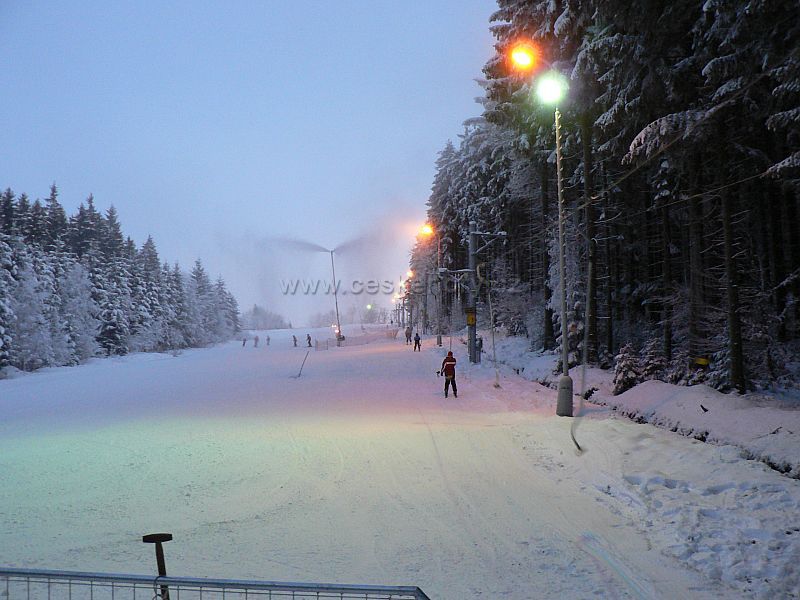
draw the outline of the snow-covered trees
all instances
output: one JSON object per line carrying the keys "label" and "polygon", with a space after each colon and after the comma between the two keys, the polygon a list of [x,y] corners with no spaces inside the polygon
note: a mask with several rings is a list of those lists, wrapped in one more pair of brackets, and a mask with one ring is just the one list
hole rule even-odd
{"label": "snow-covered trees", "polygon": [[[11,245],[9,245],[10,237],[0,233],[0,369],[9,365],[11,360],[12,332],[12,327],[15,317],[12,308],[12,289],[15,283],[14,274],[16,270],[12,255]],[[2,199],[2,208],[5,215],[5,201],[7,196],[4,192]],[[2,220],[5,229],[10,221]]]}
{"label": "snow-covered trees", "polygon": [[630,344],[625,344],[620,350],[619,354],[615,358],[615,365],[613,383],[614,384],[613,391],[614,395],[621,394],[634,386],[642,380],[642,374],[641,374],[637,356]]}
{"label": "snow-covered trees", "polygon": [[[45,205],[38,200],[31,205],[24,194],[18,197],[9,189],[0,194],[0,369],[9,366],[31,371],[40,367],[78,364],[98,354],[122,355],[132,351],[168,350],[214,343],[233,337],[240,328],[237,302],[220,278],[213,287],[207,279],[199,292],[177,265],[173,269],[161,265],[154,241],[150,237],[138,250],[131,239],[125,240],[116,211],[112,206],[104,215],[97,212],[92,196],[69,219],[59,202],[57,189],[54,184]],[[203,269],[198,260],[195,269]]]}
{"label": "snow-covered trees", "polygon": [[[531,92],[536,78],[514,73],[505,55],[520,38],[534,41],[546,62],[569,78],[570,92],[561,107],[567,219],[567,282],[570,360],[582,360],[585,329],[590,362],[604,364],[628,342],[635,349],[646,348],[647,376],[689,383],[705,381],[723,389],[744,389],[782,376],[784,359],[800,342],[800,194],[800,62],[796,50],[800,19],[796,3],[671,2],[640,3],[531,0],[500,0],[492,19],[497,51],[484,68],[483,118],[470,120],[458,146],[448,143],[438,159],[427,214],[441,236],[442,264],[457,269],[467,266],[464,243],[470,218],[480,221],[482,228],[508,231],[507,243],[478,257],[491,272],[496,304],[501,305],[504,288],[515,294],[526,283],[530,313],[542,318],[538,327],[527,327],[535,345],[551,349],[560,316],[550,300],[561,284],[553,262],[555,185],[552,107],[542,106]],[[454,306],[456,295],[444,297],[446,307]]]}
{"label": "snow-covered trees", "polygon": [[[254,304],[252,308],[244,312],[241,316],[241,324],[244,329],[283,329],[288,328],[288,324],[284,317],[265,308]],[[328,321],[324,326],[331,325]]]}

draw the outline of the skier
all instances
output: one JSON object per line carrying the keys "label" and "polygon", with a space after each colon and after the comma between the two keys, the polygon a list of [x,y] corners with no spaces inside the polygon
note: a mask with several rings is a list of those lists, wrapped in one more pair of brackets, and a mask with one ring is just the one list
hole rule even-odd
{"label": "skier", "polygon": [[270,337],[271,336],[267,335],[266,340],[266,345],[269,346],[270,344]]}
{"label": "skier", "polygon": [[258,346],[259,341],[259,337],[257,334],[254,338],[254,347],[257,348]]}
{"label": "skier", "polygon": [[310,335],[311,334],[307,334],[307,345],[309,348],[312,347],[312,339]]}
{"label": "skier", "polygon": [[456,360],[453,355],[452,351],[449,351],[442,363],[440,374],[443,374],[445,378],[445,385],[444,390],[445,398],[447,398],[449,386],[452,385],[454,395],[457,399],[457,389],[455,375]]}
{"label": "skier", "polygon": [[292,336],[293,340],[293,343],[294,347],[297,347],[297,339],[296,335],[294,335]]}
{"label": "skier", "polygon": [[407,345],[410,345],[412,340],[412,330],[411,326],[407,326],[405,330],[406,342]]}
{"label": "skier", "polygon": [[242,347],[245,347],[246,345],[247,339],[246,335],[244,338],[243,336],[243,340]]}
{"label": "skier", "polygon": [[414,344],[413,351],[420,351],[421,353],[421,339],[419,334],[418,331],[415,335],[414,340]]}

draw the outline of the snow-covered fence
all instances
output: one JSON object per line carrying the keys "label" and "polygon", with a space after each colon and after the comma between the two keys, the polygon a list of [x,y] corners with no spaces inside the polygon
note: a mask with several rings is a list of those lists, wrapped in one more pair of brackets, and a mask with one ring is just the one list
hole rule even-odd
{"label": "snow-covered fence", "polygon": [[43,570],[0,568],[0,595],[5,600],[138,600],[154,600],[161,597],[162,590],[168,590],[169,600],[276,600],[290,598],[294,599],[383,600],[431,600],[420,588],[413,586],[384,586],[305,583],[175,577],[159,577],[136,575]]}

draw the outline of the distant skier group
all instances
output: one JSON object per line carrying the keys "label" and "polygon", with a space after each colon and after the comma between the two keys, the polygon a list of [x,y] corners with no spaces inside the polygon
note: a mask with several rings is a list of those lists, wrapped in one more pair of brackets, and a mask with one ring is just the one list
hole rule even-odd
{"label": "distant skier group", "polygon": [[[258,335],[253,336],[254,347],[258,349],[260,339]],[[245,347],[249,338],[247,335],[242,338],[242,347]],[[265,340],[268,347],[270,344],[270,336],[266,336]]]}
{"label": "distant skier group", "polygon": [[[253,338],[253,344],[255,348],[258,348],[260,339],[258,335],[254,335]],[[307,347],[312,348],[312,338],[310,334],[307,334],[306,337]],[[298,340],[296,335],[292,335],[293,347],[298,347]],[[242,339],[242,347],[245,347],[250,336],[245,335]],[[268,334],[265,339],[267,347],[268,345],[269,347],[271,339]]]}

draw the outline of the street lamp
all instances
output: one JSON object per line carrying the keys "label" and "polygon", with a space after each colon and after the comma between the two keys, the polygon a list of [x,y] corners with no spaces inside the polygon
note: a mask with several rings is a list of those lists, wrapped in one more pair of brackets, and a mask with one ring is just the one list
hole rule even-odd
{"label": "street lamp", "polygon": [[[536,93],[541,103],[554,106],[555,124],[558,202],[559,212],[559,266],[561,286],[562,367],[562,375],[558,387],[557,416],[573,416],[572,406],[573,382],[569,375],[566,306],[565,237],[564,230],[565,214],[561,146],[560,113],[558,105],[566,94],[568,87],[567,79],[545,61],[541,61],[551,66],[551,70],[538,78],[536,85]],[[530,73],[539,62],[540,56],[535,47],[526,40],[515,44],[511,49],[509,55],[512,68],[523,73]]]}
{"label": "street lamp", "polygon": [[561,313],[562,375],[558,385],[557,416],[573,416],[572,408],[573,382],[569,375],[568,350],[568,337],[566,301],[566,276],[565,257],[566,245],[564,228],[565,220],[565,203],[563,189],[563,177],[562,166],[560,114],[558,105],[565,95],[568,88],[566,79],[559,72],[551,71],[541,76],[537,82],[536,93],[542,103],[554,106],[556,153],[559,226],[559,267],[561,287]]}
{"label": "street lamp", "polygon": [[539,53],[535,47],[528,41],[521,41],[512,46],[509,55],[511,61],[512,67],[516,70],[524,72],[530,71],[538,64]]}
{"label": "street lamp", "polygon": [[[429,224],[424,224],[420,229],[420,235],[427,237],[435,234],[437,243],[437,252],[436,275],[439,289],[439,293],[436,296],[436,302],[437,338],[437,346],[442,347],[441,316],[441,299],[442,293],[441,278],[439,272],[441,268],[441,246],[439,233]],[[426,275],[426,302],[427,300],[427,289],[428,279]]]}

